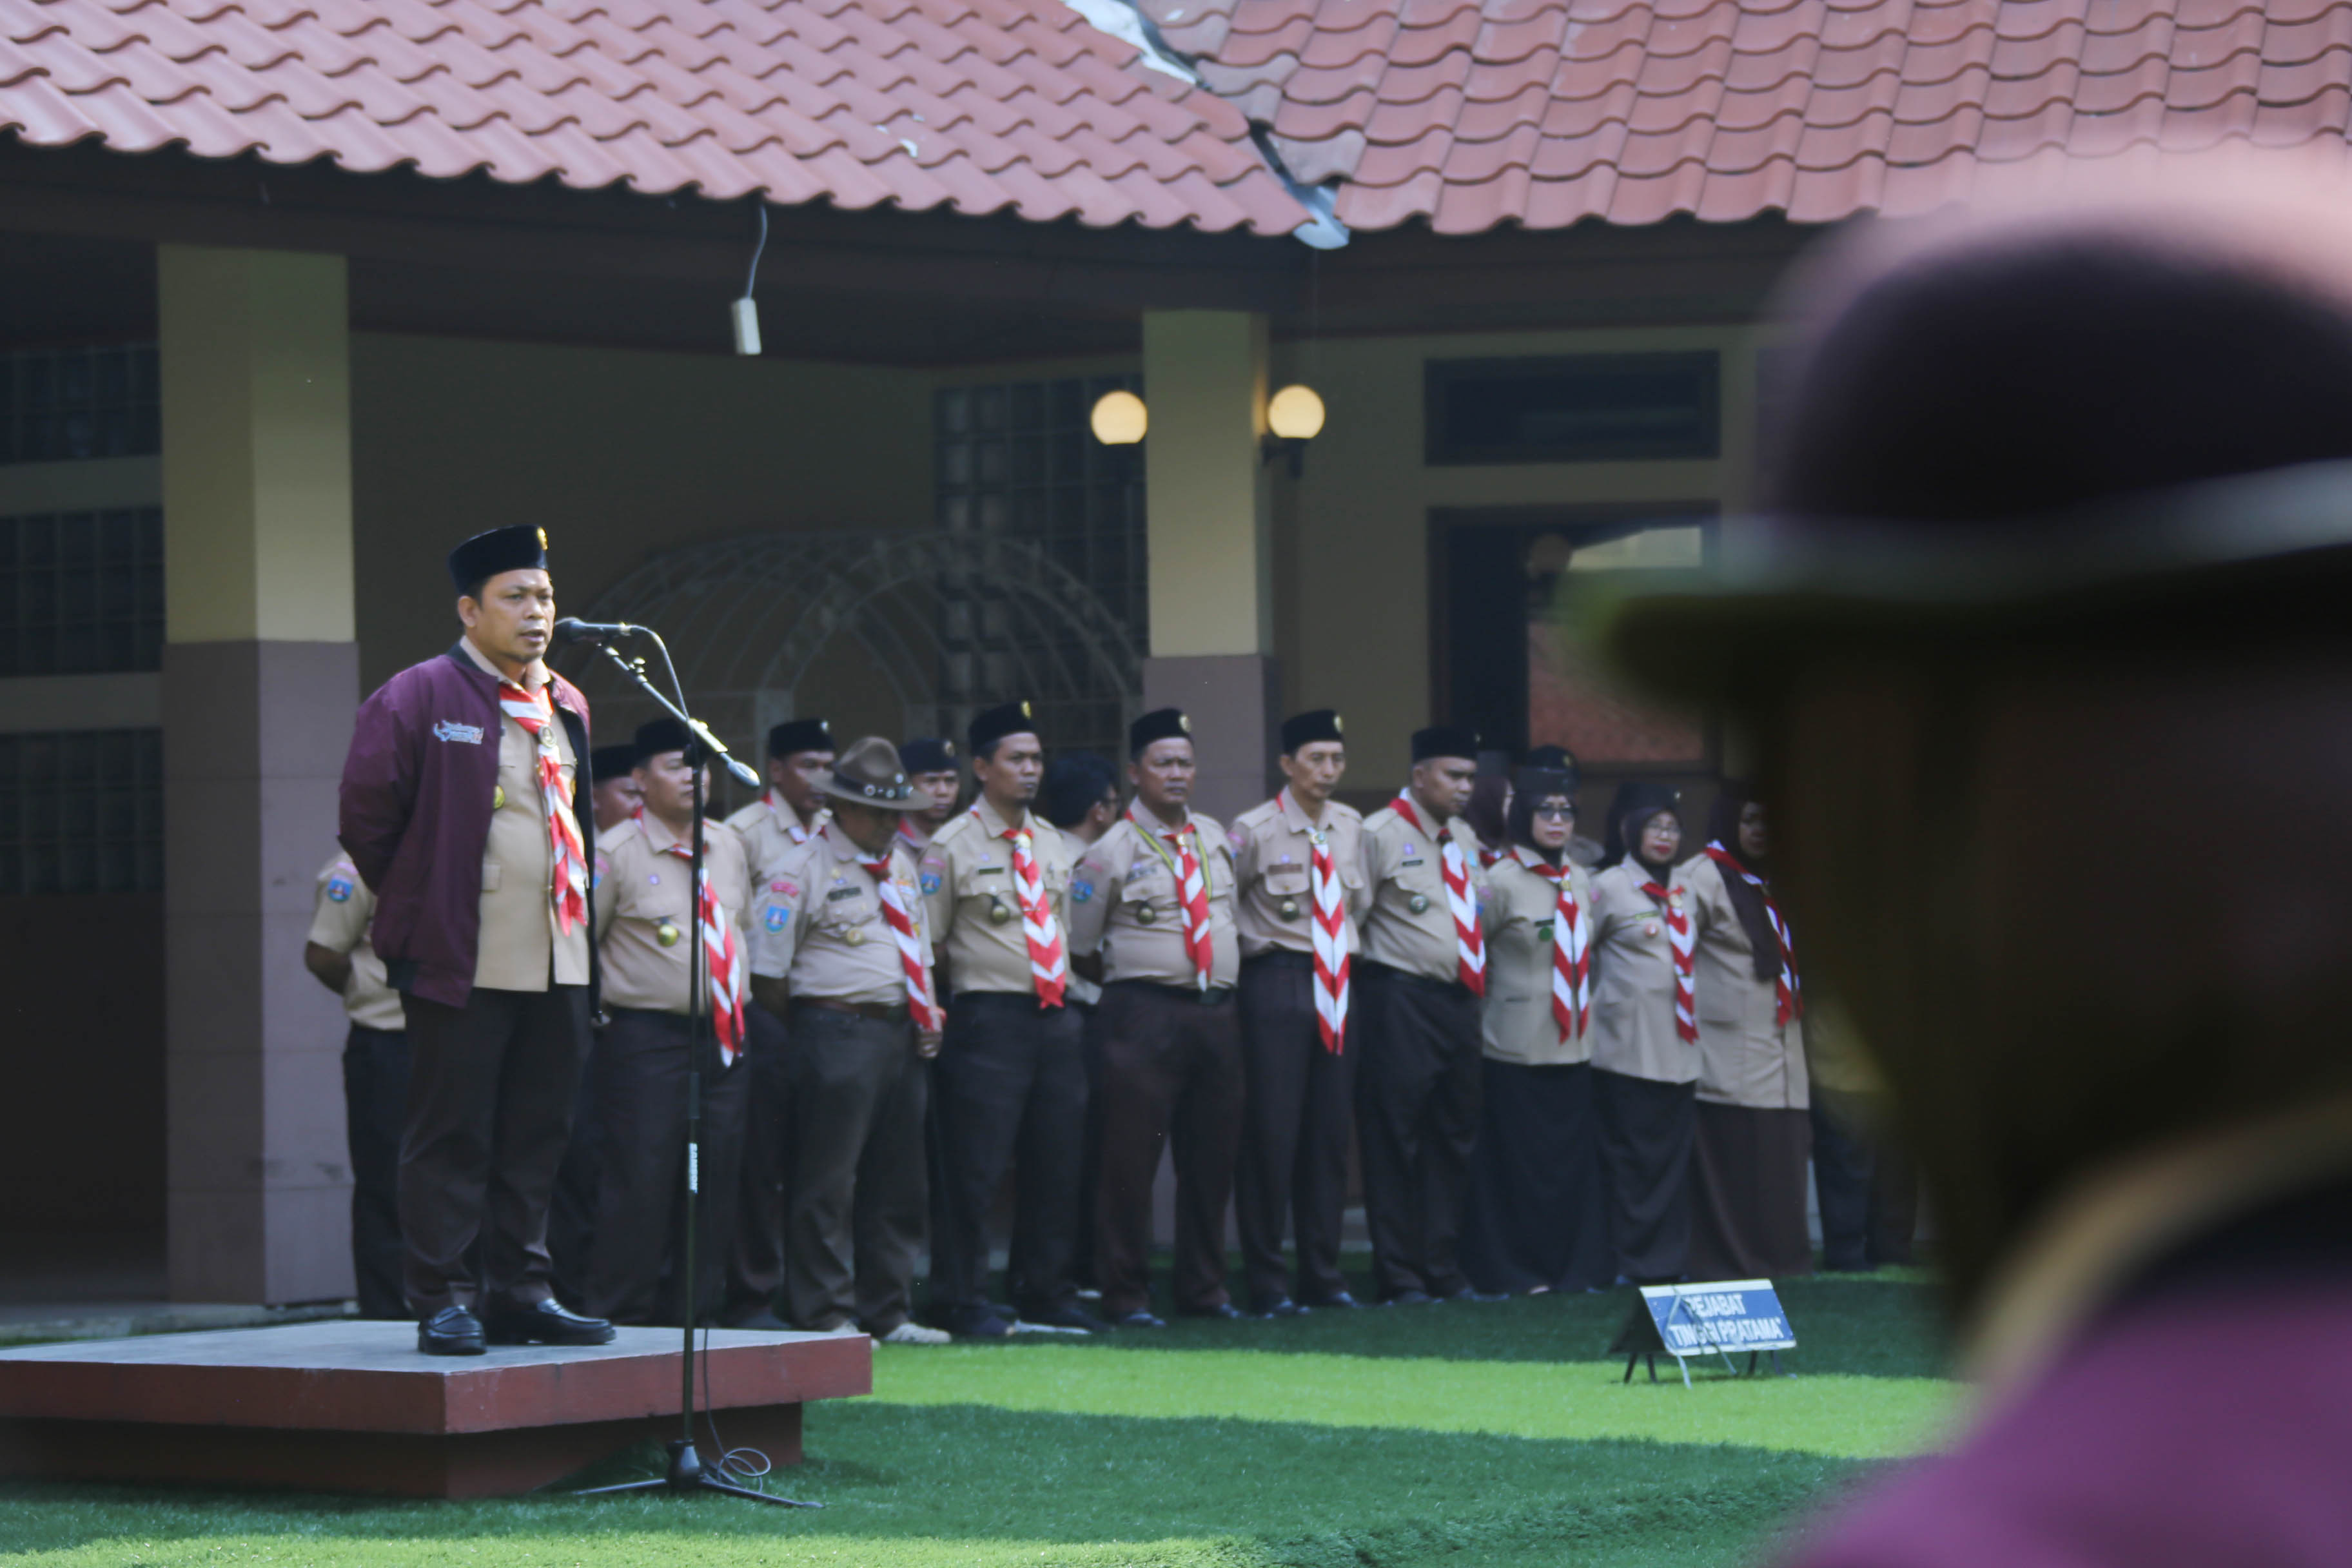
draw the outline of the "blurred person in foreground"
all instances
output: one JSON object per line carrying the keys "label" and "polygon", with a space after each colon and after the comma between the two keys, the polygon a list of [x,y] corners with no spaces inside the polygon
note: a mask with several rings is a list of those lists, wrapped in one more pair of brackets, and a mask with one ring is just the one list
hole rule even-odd
{"label": "blurred person in foreground", "polygon": [[1800,1548],[1805,1568],[2344,1563],[2352,1552],[2352,996],[2351,637],[2342,608],[2352,549],[2352,199],[2338,155],[2327,171],[2268,159],[2149,162],[2045,187],[2042,200],[1861,237],[1813,264],[1796,302],[1805,328],[1777,463],[1779,516],[1748,525],[1745,557],[1715,589],[1622,605],[1609,635],[1622,660],[1659,691],[1720,703],[1763,737],[1798,923],[1882,1068],[1936,1213],[1948,1283],[1983,1399],[1972,1427]]}

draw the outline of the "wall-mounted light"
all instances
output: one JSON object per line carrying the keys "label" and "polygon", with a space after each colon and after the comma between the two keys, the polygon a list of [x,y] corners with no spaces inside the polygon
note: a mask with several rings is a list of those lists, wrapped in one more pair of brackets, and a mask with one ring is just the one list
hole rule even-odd
{"label": "wall-mounted light", "polygon": [[1116,390],[1104,394],[1092,407],[1089,422],[1092,432],[1099,443],[1111,446],[1139,444],[1145,438],[1148,427],[1148,414],[1145,402],[1132,392]]}
{"label": "wall-mounted light", "polygon": [[1268,438],[1265,443],[1266,461],[1271,461],[1278,455],[1286,455],[1294,479],[1303,474],[1303,458],[1307,443],[1318,435],[1326,423],[1326,408],[1319,395],[1307,385],[1293,384],[1276,392],[1267,405]]}

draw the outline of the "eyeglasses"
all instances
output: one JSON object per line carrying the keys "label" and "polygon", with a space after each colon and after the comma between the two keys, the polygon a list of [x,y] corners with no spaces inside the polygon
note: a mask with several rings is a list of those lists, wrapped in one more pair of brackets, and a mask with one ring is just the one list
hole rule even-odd
{"label": "eyeglasses", "polygon": [[1577,814],[1573,807],[1552,808],[1539,806],[1532,809],[1531,815],[1536,820],[1555,821],[1573,821]]}

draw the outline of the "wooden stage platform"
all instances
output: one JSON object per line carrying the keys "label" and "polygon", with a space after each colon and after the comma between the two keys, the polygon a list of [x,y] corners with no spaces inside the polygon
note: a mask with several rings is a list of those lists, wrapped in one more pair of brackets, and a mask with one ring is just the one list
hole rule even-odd
{"label": "wooden stage platform", "polygon": [[[432,1358],[417,1352],[413,1323],[348,1321],[0,1350],[0,1476],[214,1483],[453,1498],[513,1494],[541,1487],[643,1439],[677,1436],[680,1337],[677,1330],[622,1329],[614,1344],[594,1348],[494,1347],[483,1357]],[[872,1348],[866,1338],[716,1330],[708,1334],[707,1399],[727,1447],[761,1448],[778,1465],[800,1460],[803,1404],[870,1393]],[[697,1432],[709,1458],[707,1425]]]}

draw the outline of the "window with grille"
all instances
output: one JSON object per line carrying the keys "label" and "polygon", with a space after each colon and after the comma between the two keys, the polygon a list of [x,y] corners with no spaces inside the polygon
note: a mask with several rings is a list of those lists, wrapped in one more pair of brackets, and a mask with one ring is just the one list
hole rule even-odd
{"label": "window with grille", "polygon": [[150,507],[0,517],[0,677],[158,670],[163,635],[163,531],[160,508]]}
{"label": "window with grille", "polygon": [[160,730],[143,729],[82,732],[33,732],[0,735],[0,896],[152,892],[163,888],[162,739]]}
{"label": "window with grille", "polygon": [[151,455],[160,452],[160,395],[156,345],[142,344],[0,352],[0,465]]}
{"label": "window with grille", "polygon": [[[934,410],[937,523],[944,532],[1030,541],[1092,593],[1140,646],[1148,646],[1144,476],[1140,446],[1106,447],[1089,434],[1092,404],[1111,390],[1141,391],[1139,376],[1100,376],[940,388]],[[943,653],[939,698],[941,710],[961,715],[996,702],[1026,697],[1039,705],[1040,733],[1053,751],[1088,749],[1114,757],[1122,753],[1126,707],[1132,697],[1080,652],[1068,628],[981,583],[941,583]]]}

